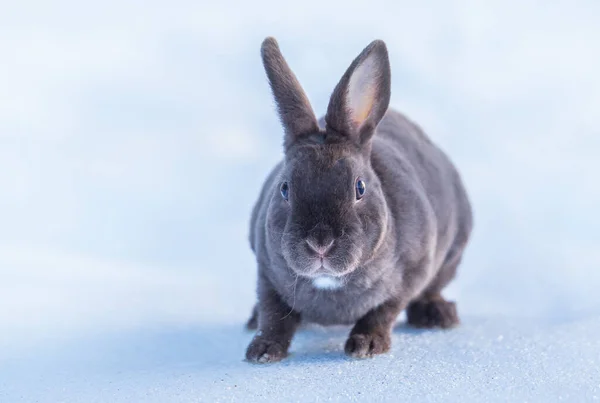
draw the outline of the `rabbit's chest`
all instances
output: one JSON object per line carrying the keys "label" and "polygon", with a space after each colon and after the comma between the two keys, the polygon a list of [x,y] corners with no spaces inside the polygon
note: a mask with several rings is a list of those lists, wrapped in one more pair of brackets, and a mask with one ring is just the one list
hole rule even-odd
{"label": "rabbit's chest", "polygon": [[396,288],[389,284],[378,282],[365,289],[357,284],[343,282],[334,278],[324,277],[311,280],[300,280],[293,286],[288,288],[284,291],[286,302],[295,310],[301,313],[303,320],[324,325],[348,325],[353,324],[370,310],[376,307],[390,298]]}

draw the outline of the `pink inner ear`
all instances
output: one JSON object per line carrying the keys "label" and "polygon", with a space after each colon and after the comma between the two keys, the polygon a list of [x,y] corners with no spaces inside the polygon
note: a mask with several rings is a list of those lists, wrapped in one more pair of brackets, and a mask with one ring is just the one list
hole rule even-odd
{"label": "pink inner ear", "polygon": [[376,81],[375,77],[376,65],[376,61],[374,57],[369,57],[356,68],[351,77],[349,83],[346,103],[350,116],[351,121],[358,127],[362,125],[368,117],[374,105],[376,93]]}

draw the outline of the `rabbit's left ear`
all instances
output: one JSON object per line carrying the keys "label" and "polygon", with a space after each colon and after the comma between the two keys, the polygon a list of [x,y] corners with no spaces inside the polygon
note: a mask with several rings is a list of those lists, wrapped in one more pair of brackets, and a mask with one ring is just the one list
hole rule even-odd
{"label": "rabbit's left ear", "polygon": [[375,40],[364,49],[358,57],[354,60],[337,85],[332,94],[325,119],[327,127],[361,144],[368,142],[374,133],[375,129],[387,110],[389,105],[391,90],[391,78],[390,67],[387,49],[385,43],[380,40]]}
{"label": "rabbit's left ear", "polygon": [[299,138],[308,134],[319,132],[319,127],[315,115],[308,99],[303,89],[282,55],[277,42],[274,38],[268,37],[262,42],[261,52],[263,63],[277,107],[281,121],[285,131],[285,136],[284,141],[286,149]]}

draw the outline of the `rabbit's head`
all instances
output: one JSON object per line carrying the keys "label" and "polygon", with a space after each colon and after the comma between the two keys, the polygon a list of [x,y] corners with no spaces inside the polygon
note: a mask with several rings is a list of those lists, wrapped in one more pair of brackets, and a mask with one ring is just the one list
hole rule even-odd
{"label": "rabbit's head", "polygon": [[372,258],[383,244],[388,222],[388,211],[381,183],[371,165],[371,141],[377,126],[387,110],[390,97],[390,68],[386,47],[383,41],[374,41],[354,60],[334,90],[326,114],[324,128],[320,128],[311,106],[301,86],[282,55],[274,38],[266,38],[262,45],[262,58],[284,130],[285,159],[279,181],[274,189],[269,207],[267,223],[271,242],[296,274],[310,278],[327,277],[340,278],[352,272]]}

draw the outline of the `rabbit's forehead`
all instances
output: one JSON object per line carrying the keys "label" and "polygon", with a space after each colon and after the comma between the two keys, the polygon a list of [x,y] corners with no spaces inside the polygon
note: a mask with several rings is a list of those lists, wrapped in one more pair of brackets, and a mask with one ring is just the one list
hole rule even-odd
{"label": "rabbit's forehead", "polygon": [[342,147],[330,145],[324,145],[320,146],[311,146],[303,147],[296,152],[294,156],[292,165],[295,170],[306,171],[314,170],[319,171],[343,170],[356,165],[356,156],[346,147]]}
{"label": "rabbit's forehead", "polygon": [[353,172],[357,163],[352,157],[346,156],[340,156],[336,158],[328,158],[321,156],[306,156],[308,157],[296,159],[292,167],[291,178],[293,182],[316,182],[335,180],[342,180],[347,176]]}

